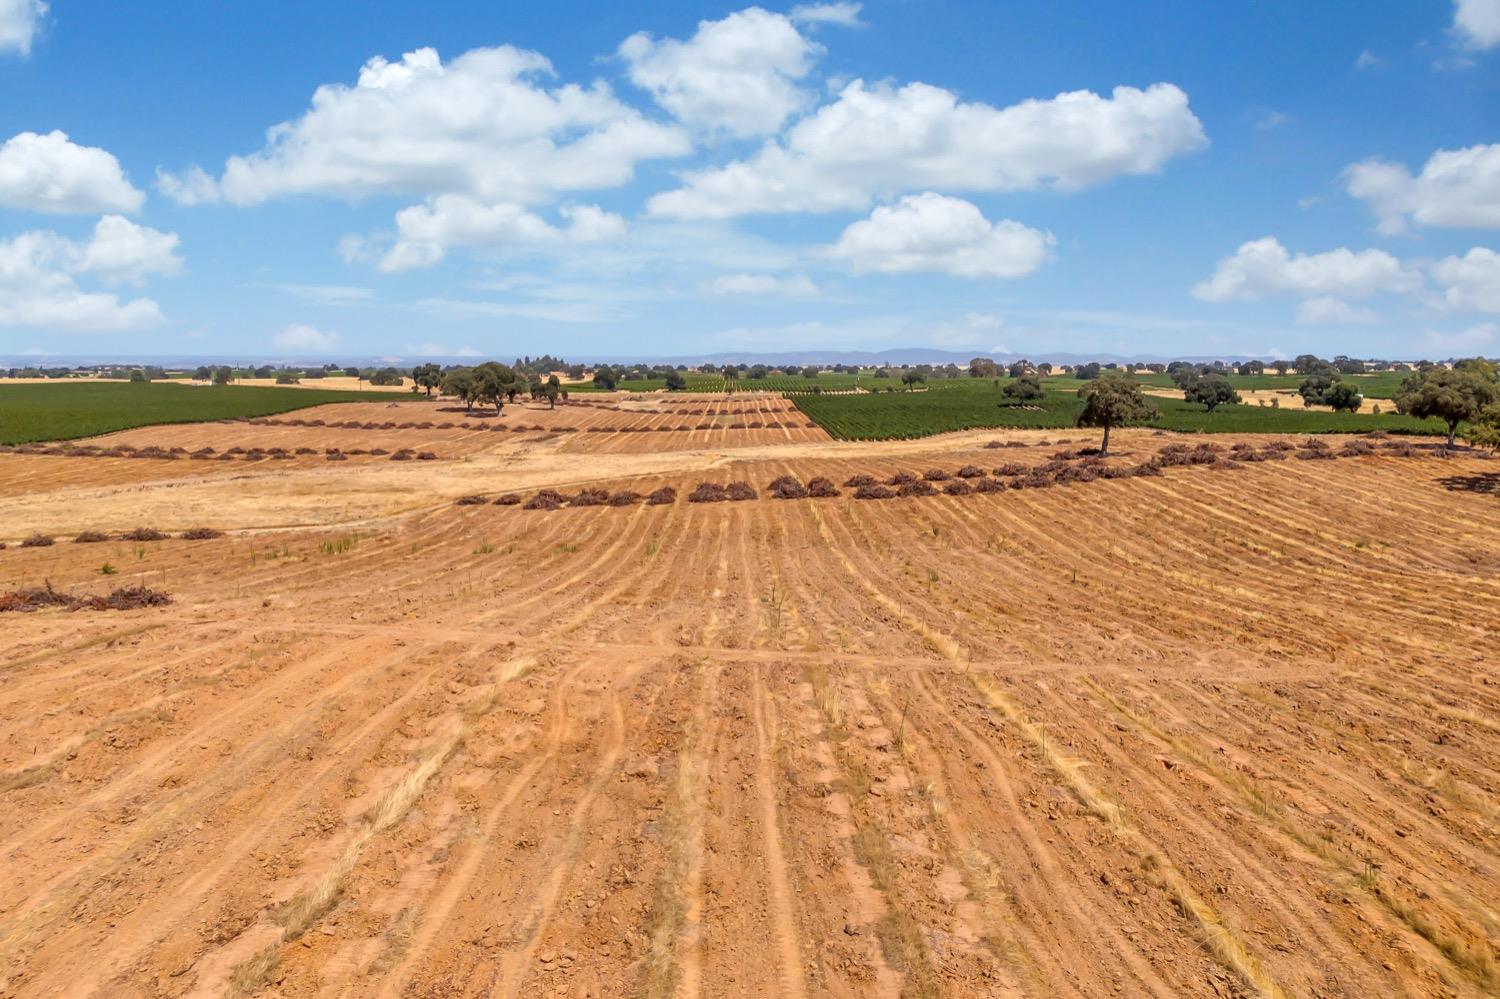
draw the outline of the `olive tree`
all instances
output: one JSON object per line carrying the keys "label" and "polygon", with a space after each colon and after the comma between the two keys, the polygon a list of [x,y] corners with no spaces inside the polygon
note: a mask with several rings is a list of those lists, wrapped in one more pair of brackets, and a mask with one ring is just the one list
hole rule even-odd
{"label": "olive tree", "polygon": [[1027,373],[1022,375],[1005,385],[1001,392],[1003,398],[1010,403],[1022,404],[1040,401],[1045,397],[1045,393],[1038,377],[1034,374]]}
{"label": "olive tree", "polygon": [[1326,405],[1326,395],[1339,380],[1336,375],[1320,372],[1305,377],[1298,386],[1298,393],[1303,397],[1305,405]]}
{"label": "olive tree", "polygon": [[471,411],[478,398],[478,387],[471,368],[453,368],[445,374],[440,385],[441,394],[455,396],[465,404],[467,410]]}
{"label": "olive tree", "polygon": [[1120,373],[1109,373],[1095,378],[1079,390],[1079,397],[1084,400],[1084,408],[1076,420],[1077,426],[1102,428],[1104,432],[1100,450],[1100,456],[1107,456],[1110,433],[1113,428],[1144,422],[1158,415],[1157,409],[1143,395],[1140,385],[1128,376]]}
{"label": "olive tree", "polygon": [[1473,419],[1500,400],[1500,385],[1480,371],[1471,369],[1430,367],[1403,380],[1395,400],[1399,412],[1421,418],[1436,417],[1446,423],[1448,430],[1447,447],[1453,447],[1458,425],[1463,421]]}
{"label": "olive tree", "polygon": [[413,390],[423,389],[430,398],[435,390],[442,384],[443,376],[442,368],[435,363],[428,363],[412,368]]}
{"label": "olive tree", "polygon": [[1212,413],[1220,404],[1236,405],[1241,403],[1241,398],[1224,375],[1209,374],[1194,380],[1184,387],[1184,397],[1186,401],[1205,405],[1208,412]]}
{"label": "olive tree", "polygon": [[1322,394],[1322,401],[1336,412],[1357,412],[1364,400],[1358,388],[1348,382],[1336,381]]}

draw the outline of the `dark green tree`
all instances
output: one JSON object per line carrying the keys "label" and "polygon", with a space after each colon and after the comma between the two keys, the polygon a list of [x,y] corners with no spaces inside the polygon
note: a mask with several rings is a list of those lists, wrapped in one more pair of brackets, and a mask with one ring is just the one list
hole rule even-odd
{"label": "dark green tree", "polygon": [[1421,418],[1437,417],[1448,425],[1447,447],[1453,447],[1458,425],[1463,421],[1473,419],[1500,400],[1500,388],[1494,380],[1475,370],[1469,369],[1431,367],[1404,379],[1394,400],[1399,412]]}
{"label": "dark green tree", "polygon": [[1002,388],[1001,393],[1007,404],[1022,404],[1038,402],[1045,398],[1045,393],[1037,374],[1027,373],[1020,376],[1011,381]]}
{"label": "dark green tree", "polygon": [[443,373],[441,367],[435,363],[426,363],[412,368],[413,389],[422,388],[430,398],[434,391],[442,385]]}
{"label": "dark green tree", "polygon": [[1196,379],[1184,388],[1184,397],[1186,401],[1205,405],[1208,412],[1212,413],[1219,405],[1225,404],[1236,405],[1241,403],[1241,398],[1225,376],[1217,374],[1210,374]]}
{"label": "dark green tree", "polygon": [[1324,405],[1327,393],[1338,381],[1338,376],[1325,371],[1306,376],[1299,385],[1298,392],[1303,398],[1306,405]]}
{"label": "dark green tree", "polygon": [[1143,395],[1140,385],[1127,375],[1113,373],[1094,378],[1077,393],[1084,401],[1084,408],[1076,420],[1077,426],[1102,428],[1104,432],[1100,450],[1101,456],[1107,456],[1110,433],[1114,427],[1141,423],[1158,416],[1158,410]]}
{"label": "dark green tree", "polygon": [[1358,388],[1348,382],[1342,381],[1336,381],[1323,393],[1322,402],[1337,412],[1357,412],[1362,403],[1363,398]]}

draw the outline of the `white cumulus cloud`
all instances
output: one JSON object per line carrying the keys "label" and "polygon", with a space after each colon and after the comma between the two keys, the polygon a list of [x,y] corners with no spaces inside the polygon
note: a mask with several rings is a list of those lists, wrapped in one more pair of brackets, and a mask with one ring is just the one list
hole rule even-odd
{"label": "white cumulus cloud", "polygon": [[272,335],[273,346],[288,350],[311,353],[330,351],[338,342],[339,338],[335,332],[326,332],[307,324],[295,323],[284,327]]}
{"label": "white cumulus cloud", "polygon": [[1219,262],[1213,276],[1193,287],[1193,296],[1204,301],[1256,300],[1283,294],[1308,298],[1363,298],[1386,292],[1411,292],[1421,286],[1422,276],[1385,251],[1372,249],[1357,252],[1344,247],[1318,254],[1291,254],[1272,236],[1241,244],[1237,251]]}
{"label": "white cumulus cloud", "polygon": [[175,274],[183,263],[175,252],[178,236],[141,226],[119,216],[106,216],[97,223],[91,240],[81,244],[48,230],[30,231],[0,242],[0,326],[66,332],[126,332],[157,326],[164,319],[157,303],[147,297],[122,301],[116,294],[80,289],[78,278],[88,276],[111,284],[140,282],[147,274]]}
{"label": "white cumulus cloud", "polygon": [[1500,143],[1455,150],[1438,150],[1429,159],[1419,175],[1413,176],[1406,166],[1374,158],[1354,165],[1345,170],[1348,194],[1368,202],[1379,219],[1379,230],[1390,235],[1404,231],[1409,220],[1421,225],[1460,228],[1500,228]]}
{"label": "white cumulus cloud", "polygon": [[1046,259],[1054,240],[1050,234],[1010,220],[988,221],[973,203],[931,192],[901,198],[896,204],[875,208],[869,218],[851,224],[829,251],[833,257],[847,261],[856,272],[906,273],[928,271],[970,278],[1014,278],[1036,271]]}
{"label": "white cumulus cloud", "polygon": [[445,64],[431,47],[406,53],[398,63],[376,57],[364,64],[355,85],[329,84],[317,88],[304,115],[269,129],[264,147],[251,155],[230,157],[216,182],[200,169],[161,174],[161,190],[188,203],[221,197],[235,204],[251,205],[287,195],[316,194],[353,199],[372,194],[462,194],[485,202],[538,203],[564,192],[613,187],[629,183],[640,160],[685,154],[691,147],[687,135],[677,127],[654,122],[616,98],[607,84],[544,86],[553,73],[549,60],[534,52],[503,46],[470,50]]}
{"label": "white cumulus cloud", "polygon": [[788,14],[793,22],[813,25],[830,24],[847,27],[857,27],[862,26],[859,16],[863,7],[862,3],[849,0],[840,0],[840,2],[814,3],[794,6]]}
{"label": "white cumulus cloud", "polygon": [[10,49],[24,56],[29,54],[32,43],[48,10],[48,4],[43,0],[0,0],[0,53]]}
{"label": "white cumulus cloud", "polygon": [[1432,277],[1443,287],[1443,297],[1446,304],[1456,311],[1500,313],[1500,253],[1484,247],[1474,247],[1463,257],[1451,256],[1434,263],[1431,268]]}
{"label": "white cumulus cloud", "polygon": [[1500,44],[1500,0],[1455,0],[1453,27],[1468,46],[1485,51]]}
{"label": "white cumulus cloud", "polygon": [[0,145],[0,206],[28,211],[57,214],[70,213],[133,212],[141,208],[145,195],[129,183],[117,159],[104,149],[74,144],[64,132],[55,130],[49,133],[21,132]]}
{"label": "white cumulus cloud", "polygon": [[570,224],[560,228],[520,205],[509,203],[487,205],[461,195],[441,195],[422,205],[401,210],[396,216],[397,240],[380,261],[381,270],[394,271],[434,265],[442,260],[450,247],[513,246],[541,246],[568,243],[597,243],[621,237],[627,228],[623,218],[592,205],[566,205],[559,212]]}
{"label": "white cumulus cloud", "polygon": [[92,240],[83,248],[79,269],[97,275],[108,284],[139,284],[149,275],[171,276],[180,272],[184,260],[176,252],[180,242],[179,236],[135,223],[117,214],[102,217],[95,227]]}
{"label": "white cumulus cloud", "polygon": [[655,195],[648,204],[650,214],[688,218],[722,218],[757,212],[862,210],[877,196],[927,189],[986,191],[1028,190],[1047,185],[1068,191],[1122,175],[1156,172],[1171,158],[1203,147],[1207,142],[1201,124],[1189,108],[1187,94],[1172,84],[1158,83],[1147,88],[1117,87],[1108,98],[1088,91],[1067,92],[1049,100],[1028,100],[1005,108],[962,102],[950,91],[918,82],[898,87],[855,80],[844,88],[837,99],[796,122],[780,139],[769,141],[751,158],[688,174],[684,188]]}
{"label": "white cumulus cloud", "polygon": [[809,73],[823,48],[803,37],[787,16],[753,7],[714,21],[701,21],[691,40],[654,39],[645,31],[628,37],[618,48],[633,83],[650,93],[656,102],[684,124],[708,131],[722,131],[734,136],[754,136],[775,133],[790,116],[806,107],[813,97],[797,83]]}

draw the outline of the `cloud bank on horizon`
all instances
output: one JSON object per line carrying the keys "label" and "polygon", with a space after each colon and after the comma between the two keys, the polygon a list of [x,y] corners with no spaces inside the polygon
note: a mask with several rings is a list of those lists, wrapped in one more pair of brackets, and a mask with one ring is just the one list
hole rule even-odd
{"label": "cloud bank on horizon", "polygon": [[[895,76],[882,67],[880,33],[897,8],[848,2],[740,10],[628,33],[608,48],[548,54],[504,40],[443,53],[435,44],[367,56],[274,115],[260,101],[227,112],[221,156],[178,155],[201,144],[135,118],[138,135],[110,149],[106,74],[74,83],[76,98],[47,105],[42,89],[71,86],[49,50],[92,26],[40,0],[0,0],[0,71],[35,89],[0,112],[0,351],[58,345],[57,333],[98,350],[125,334],[158,350],[389,353],[453,343],[452,354],[541,352],[679,354],[743,347],[747,329],[768,349],[929,344],[990,351],[999,327],[1019,349],[1165,353],[1275,353],[1279,342],[1395,357],[1454,342],[1483,351],[1500,315],[1500,254],[1485,243],[1500,225],[1500,104],[1445,111],[1444,91],[1491,87],[1500,40],[1500,0],[1433,0],[1425,14],[1436,34],[1404,38],[1410,55],[1344,27],[1351,56],[1307,68],[1371,90],[1372,127],[1332,129],[1311,107],[1267,107],[1220,95],[1244,66],[1215,69],[1191,58],[1132,58],[1133,77],[1102,84],[1095,60],[1060,45],[1056,62],[1020,61],[1016,73],[964,74],[915,41]],[[1419,77],[1434,96],[1380,115],[1378,102]],[[1426,114],[1441,127],[1396,126]],[[296,94],[294,63],[279,89]]]}

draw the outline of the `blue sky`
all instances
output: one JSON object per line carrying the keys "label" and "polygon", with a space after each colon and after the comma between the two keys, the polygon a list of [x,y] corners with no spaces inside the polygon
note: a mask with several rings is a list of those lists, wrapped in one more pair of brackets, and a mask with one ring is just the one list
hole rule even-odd
{"label": "blue sky", "polygon": [[442,357],[550,352],[575,357],[923,346],[978,353],[1461,355],[1500,348],[1500,0],[1387,0],[1375,3],[874,0],[763,8],[709,3],[492,5],[446,2],[334,4],[0,0],[0,353]]}

